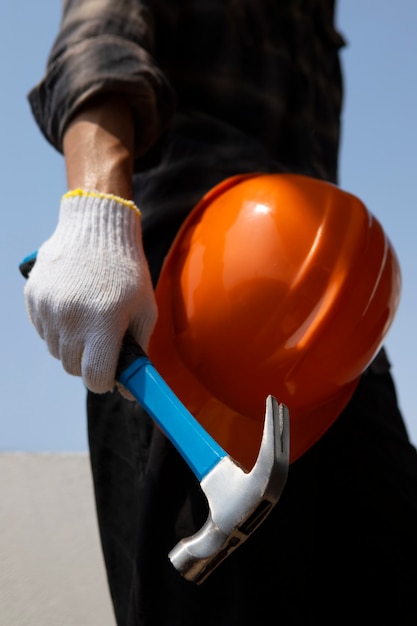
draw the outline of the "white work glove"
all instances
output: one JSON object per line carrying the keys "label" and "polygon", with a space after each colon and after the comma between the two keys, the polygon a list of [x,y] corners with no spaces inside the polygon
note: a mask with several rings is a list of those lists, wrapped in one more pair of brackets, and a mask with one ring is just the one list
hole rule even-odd
{"label": "white work glove", "polygon": [[[58,223],[54,233],[39,249],[36,261],[24,289],[27,309],[31,320],[53,356],[61,360],[64,368],[70,374],[82,377],[87,388],[96,393],[103,393],[114,389],[117,364],[123,338],[127,331],[145,351],[157,317],[157,307],[147,262],[143,250],[140,212],[133,203],[111,195],[76,190],[63,195]],[[123,394],[131,398],[127,391]]]}

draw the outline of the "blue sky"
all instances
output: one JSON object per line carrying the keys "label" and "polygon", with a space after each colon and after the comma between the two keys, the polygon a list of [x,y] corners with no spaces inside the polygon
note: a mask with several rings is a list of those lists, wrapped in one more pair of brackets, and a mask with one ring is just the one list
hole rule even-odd
{"label": "blue sky", "polygon": [[[19,260],[38,247],[52,232],[55,226],[60,197],[66,190],[62,157],[43,139],[32,118],[26,99],[27,92],[41,78],[50,46],[58,25],[61,4],[60,0],[2,0],[0,7],[0,75],[2,88],[0,129],[1,133],[0,172],[2,198],[1,257],[1,290],[3,294],[0,322],[1,341],[0,380],[3,400],[0,418],[0,451],[87,451],[85,419],[85,392],[81,380],[66,374],[58,361],[51,356],[26,317],[22,291],[24,282],[18,271]],[[402,410],[413,442],[417,443],[417,381],[416,377],[417,343],[416,239],[417,225],[416,195],[417,167],[416,149],[417,143],[417,39],[415,35],[417,20],[417,3],[413,0],[343,0],[339,3],[337,24],[349,43],[342,54],[345,89],[345,98],[340,168],[340,186],[361,198],[382,224],[396,249],[402,269],[403,289],[399,310],[386,342]]]}

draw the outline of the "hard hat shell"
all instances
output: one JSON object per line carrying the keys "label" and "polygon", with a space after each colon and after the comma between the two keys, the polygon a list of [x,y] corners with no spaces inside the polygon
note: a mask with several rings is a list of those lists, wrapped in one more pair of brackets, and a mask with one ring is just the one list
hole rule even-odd
{"label": "hard hat shell", "polygon": [[310,448],[335,421],[353,394],[360,377],[377,353],[394,318],[399,302],[401,283],[399,265],[394,249],[378,221],[358,198],[327,182],[296,174],[254,174],[236,176],[225,180],[205,195],[188,216],[167,255],[156,289],[159,317],[149,345],[149,355],[160,373],[189,410],[229,453],[249,469],[257,458],[264,420],[266,396],[271,394],[288,406],[290,417],[290,460],[294,461]]}

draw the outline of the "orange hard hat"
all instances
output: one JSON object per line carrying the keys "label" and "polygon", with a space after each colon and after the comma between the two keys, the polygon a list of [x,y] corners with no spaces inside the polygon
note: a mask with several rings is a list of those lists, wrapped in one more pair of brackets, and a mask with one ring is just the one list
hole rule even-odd
{"label": "orange hard hat", "polygon": [[315,443],[337,418],[353,394],[360,377],[380,348],[397,311],[401,287],[399,264],[394,250],[380,224],[359,199],[330,183],[297,174],[254,174],[230,177],[209,191],[194,208],[182,226],[165,260],[156,290],[159,316],[149,347],[149,355],[158,370],[188,409],[226,450],[233,457],[249,469],[257,457],[264,419],[266,396],[271,394],[288,406],[290,417],[290,461],[296,460]]}

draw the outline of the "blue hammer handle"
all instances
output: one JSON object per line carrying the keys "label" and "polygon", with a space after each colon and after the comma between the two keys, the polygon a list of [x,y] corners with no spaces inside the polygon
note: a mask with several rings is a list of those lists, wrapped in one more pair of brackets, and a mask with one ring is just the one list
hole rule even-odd
{"label": "blue hammer handle", "polygon": [[[135,398],[140,405],[144,408],[173,444],[188,464],[196,476],[200,481],[214,468],[227,453],[200,424],[187,409],[160,375],[144,351],[130,337],[126,337],[120,355],[116,378]],[[21,273],[27,278],[36,260],[36,251],[23,259],[19,266]]]}
{"label": "blue hammer handle", "polygon": [[182,403],[158,372],[142,348],[126,337],[119,359],[119,364],[116,378],[135,398],[163,431],[184,458],[200,482],[227,453],[198,422]]}

